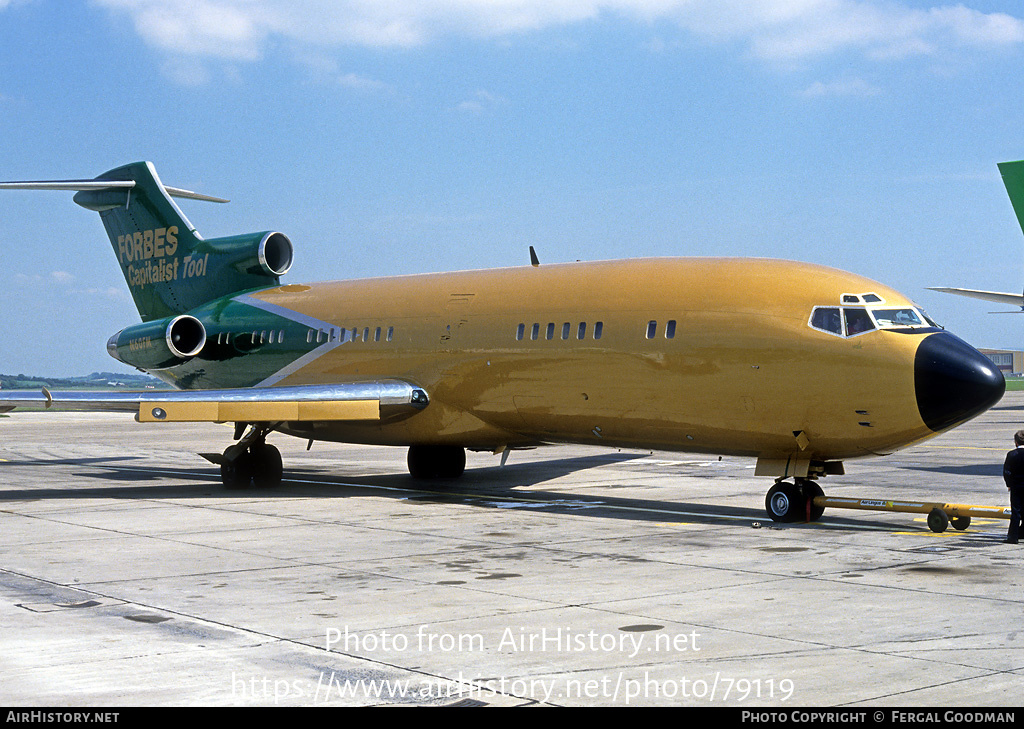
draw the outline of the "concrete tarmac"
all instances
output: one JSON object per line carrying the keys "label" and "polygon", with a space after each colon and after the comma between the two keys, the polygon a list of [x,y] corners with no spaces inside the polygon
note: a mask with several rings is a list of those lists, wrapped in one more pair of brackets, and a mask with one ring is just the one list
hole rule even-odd
{"label": "concrete tarmac", "polygon": [[[215,468],[195,453],[224,450],[233,432],[225,425],[136,424],[127,415],[13,412],[0,425],[0,706],[300,705],[665,705],[755,707],[1013,707],[1024,680],[1024,632],[1019,628],[1024,590],[1024,548],[1004,544],[1006,520],[975,520],[966,531],[931,532],[924,515],[828,510],[819,523],[779,525],[767,519],[763,503],[771,479],[753,478],[753,460],[563,447],[513,453],[505,467],[489,454],[471,454],[464,478],[426,490],[406,473],[404,449],[322,444],[271,436],[285,458],[285,482],[277,489],[227,493]],[[826,495],[1007,505],[1000,467],[1014,432],[1024,425],[1024,393],[1009,393],[995,409],[954,431],[886,458],[847,463],[847,475],[822,480]]]}

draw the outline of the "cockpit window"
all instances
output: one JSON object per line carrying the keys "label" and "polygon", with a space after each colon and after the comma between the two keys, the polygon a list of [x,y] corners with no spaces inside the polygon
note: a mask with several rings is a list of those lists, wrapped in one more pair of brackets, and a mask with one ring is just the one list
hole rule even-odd
{"label": "cockpit window", "polygon": [[908,308],[901,309],[876,309],[872,311],[876,322],[880,328],[897,327],[908,327],[927,326],[926,324],[914,309]]}
{"label": "cockpit window", "polygon": [[939,324],[934,321],[924,310],[919,310],[920,314],[924,319],[930,326],[935,328],[942,329],[943,327]]}
{"label": "cockpit window", "polygon": [[[841,337],[851,337],[878,329],[907,330],[935,328],[942,329],[921,310],[915,307],[891,308],[879,306],[820,306],[814,308],[808,323],[811,328]],[[871,299],[882,300],[874,294],[859,295],[865,302]],[[850,295],[843,295],[841,300],[845,301]]]}
{"label": "cockpit window", "polygon": [[875,328],[874,323],[865,308],[845,308],[844,312],[846,324],[846,336],[852,336],[866,332]]}
{"label": "cockpit window", "polygon": [[838,335],[842,336],[842,323],[839,307],[819,307],[813,310],[810,325],[814,328]]}

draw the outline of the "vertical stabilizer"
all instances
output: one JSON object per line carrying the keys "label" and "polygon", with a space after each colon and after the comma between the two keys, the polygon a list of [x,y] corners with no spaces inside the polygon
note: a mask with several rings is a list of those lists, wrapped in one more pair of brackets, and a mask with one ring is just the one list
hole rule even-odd
{"label": "vertical stabilizer", "polygon": [[0,189],[75,190],[75,203],[99,214],[131,294],[143,321],[157,320],[185,313],[212,300],[244,291],[276,285],[291,265],[293,250],[288,237],[276,232],[263,232],[210,239],[201,237],[171,197],[221,202],[225,200],[163,185],[150,162],[137,162],[111,170],[91,180],[66,180],[0,183]]}
{"label": "vertical stabilizer", "polygon": [[79,191],[73,199],[81,206],[99,213],[132,296],[143,320],[147,321],[181,313],[203,302],[196,299],[197,272],[193,261],[202,239],[168,194],[150,163],[138,162],[114,169],[97,177],[96,181],[133,181],[133,186]]}
{"label": "vertical stabilizer", "polygon": [[1015,161],[1013,162],[1005,162],[997,164],[1009,197],[1019,223],[1024,233],[1024,161]]}

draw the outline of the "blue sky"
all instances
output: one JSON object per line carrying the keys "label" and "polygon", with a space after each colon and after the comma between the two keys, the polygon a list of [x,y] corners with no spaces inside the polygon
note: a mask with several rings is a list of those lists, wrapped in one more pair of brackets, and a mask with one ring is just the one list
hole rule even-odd
{"label": "blue sky", "polygon": [[[927,291],[927,286],[959,286],[1018,292],[1024,285],[1024,240],[999,178],[996,162],[1024,158],[1024,11],[1018,3],[969,0],[957,5],[917,0],[390,0],[350,2],[319,0],[0,0],[0,180],[87,178],[132,160],[152,160],[165,183],[232,199],[229,205],[182,201],[183,210],[206,237],[270,229],[289,234],[298,249],[290,282],[526,264],[531,244],[545,262],[676,255],[781,257],[831,265],[883,281],[918,301],[942,324],[977,346],[1024,348],[1023,317],[988,315],[999,306]],[[73,205],[70,193],[2,191],[0,200],[0,371],[60,375],[126,369],[104,353],[107,336],[138,319],[97,216]]]}

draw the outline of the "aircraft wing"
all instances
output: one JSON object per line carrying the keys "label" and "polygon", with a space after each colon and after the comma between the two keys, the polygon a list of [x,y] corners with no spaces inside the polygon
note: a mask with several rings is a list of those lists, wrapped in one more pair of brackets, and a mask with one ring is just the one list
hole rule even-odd
{"label": "aircraft wing", "polygon": [[421,410],[429,403],[427,394],[420,388],[399,379],[350,383],[263,388],[161,391],[47,391],[0,391],[0,412],[26,407],[79,411],[117,411],[134,412],[139,422],[233,422],[376,421]]}
{"label": "aircraft wing", "polygon": [[1024,295],[1020,294],[983,291],[958,288],[930,287],[931,290],[948,293],[1000,303],[1018,306],[1024,308]]}

